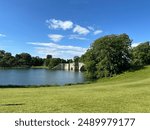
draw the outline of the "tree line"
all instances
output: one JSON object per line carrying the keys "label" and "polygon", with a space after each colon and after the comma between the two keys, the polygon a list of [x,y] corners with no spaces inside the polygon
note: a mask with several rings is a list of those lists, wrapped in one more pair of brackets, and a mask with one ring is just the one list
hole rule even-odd
{"label": "tree line", "polygon": [[87,77],[92,79],[96,79],[104,77],[110,77],[117,74],[121,73],[128,70],[134,70],[142,67],[146,65],[150,65],[150,42],[146,42],[142,43],[135,47],[132,47],[131,45],[132,41],[127,34],[122,34],[118,35],[108,35],[98,39],[93,43],[91,45],[87,52],[81,56],[80,60],[85,63],[85,68],[86,72],[85,72]]}
{"label": "tree line", "polygon": [[17,54],[14,56],[12,56],[12,54],[8,52],[3,51],[5,50],[0,50],[0,67],[24,67],[39,66],[45,66],[49,68],[50,69],[51,69],[60,63],[70,63],[74,61],[71,59],[66,60],[59,58],[53,58],[52,55],[47,55],[47,57],[45,58],[41,58],[37,56],[36,57],[32,57],[31,55],[27,53],[23,53]]}

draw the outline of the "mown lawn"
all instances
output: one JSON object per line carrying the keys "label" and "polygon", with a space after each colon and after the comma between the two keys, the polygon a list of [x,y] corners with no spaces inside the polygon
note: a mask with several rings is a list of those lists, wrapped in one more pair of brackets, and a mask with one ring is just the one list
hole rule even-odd
{"label": "mown lawn", "polygon": [[143,69],[138,71],[132,72],[127,72],[123,74],[110,78],[100,80],[94,83],[89,84],[77,85],[62,87],[52,87],[30,88],[0,88],[0,112],[114,112],[150,112],[150,66],[148,66]]}

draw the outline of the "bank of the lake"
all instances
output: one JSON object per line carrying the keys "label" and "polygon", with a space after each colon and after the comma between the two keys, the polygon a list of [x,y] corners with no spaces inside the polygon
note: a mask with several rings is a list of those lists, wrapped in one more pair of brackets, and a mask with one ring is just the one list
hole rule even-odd
{"label": "bank of the lake", "polygon": [[0,112],[150,112],[150,66],[148,66],[143,69],[133,72],[127,72],[123,74],[115,76],[115,77],[98,80],[97,82],[89,84],[82,84],[69,86],[59,87],[53,86],[49,87],[27,88],[0,88]]}
{"label": "bank of the lake", "polygon": [[31,66],[32,69],[35,69],[33,68],[38,69],[50,69],[46,66]]}
{"label": "bank of the lake", "polygon": [[21,67],[17,66],[19,67],[0,67],[0,69],[29,69],[27,68],[35,69],[33,68],[38,69],[50,69],[46,66],[19,66]]}

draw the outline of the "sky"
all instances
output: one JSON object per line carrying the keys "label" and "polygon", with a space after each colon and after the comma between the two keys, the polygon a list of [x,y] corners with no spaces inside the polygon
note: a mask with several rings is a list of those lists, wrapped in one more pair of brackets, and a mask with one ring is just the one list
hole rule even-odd
{"label": "sky", "polygon": [[47,57],[45,56],[48,54],[54,55],[52,56],[67,59],[72,58],[75,56],[80,56],[86,52],[86,51],[95,40],[106,35],[115,34],[120,34],[124,33],[128,34],[133,41],[133,46],[135,46],[142,42],[150,41],[150,0],[0,0],[0,50],[4,50],[13,54],[13,55],[24,52],[29,53],[33,56]]}

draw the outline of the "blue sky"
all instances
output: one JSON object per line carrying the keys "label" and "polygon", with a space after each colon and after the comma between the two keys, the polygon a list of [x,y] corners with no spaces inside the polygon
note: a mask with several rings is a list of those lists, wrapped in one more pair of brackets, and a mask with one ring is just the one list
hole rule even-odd
{"label": "blue sky", "polygon": [[116,34],[127,33],[133,41],[134,44],[150,40],[150,0],[0,0],[0,50],[4,50],[10,52],[14,55],[17,53],[25,52],[29,53],[34,56],[44,57],[48,54],[52,54],[54,58],[55,57],[68,58],[72,58],[76,55],[80,55],[84,53],[93,41],[100,37],[110,34]]}

